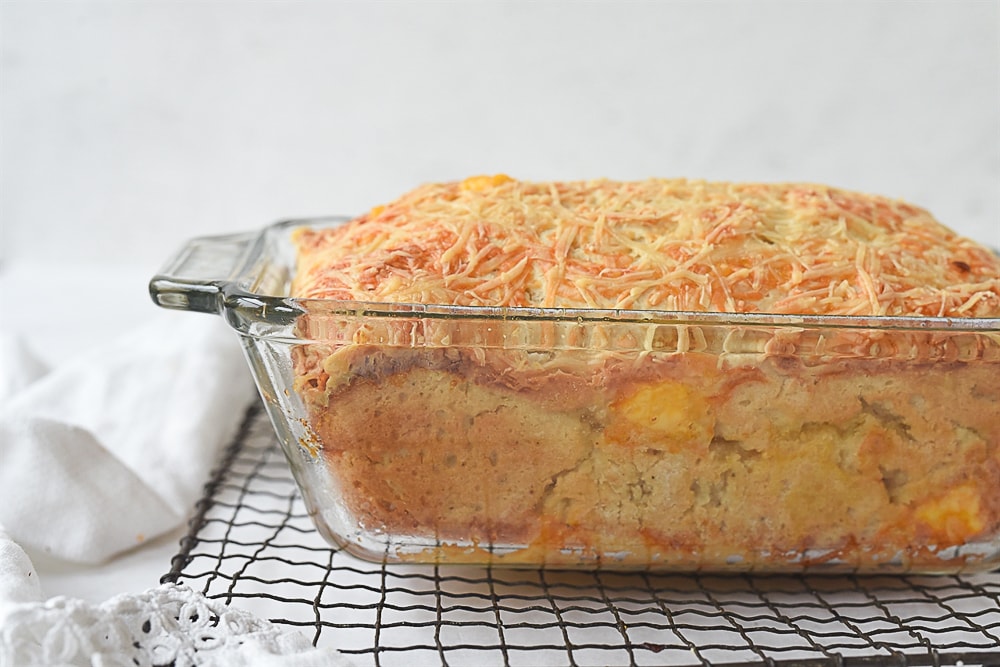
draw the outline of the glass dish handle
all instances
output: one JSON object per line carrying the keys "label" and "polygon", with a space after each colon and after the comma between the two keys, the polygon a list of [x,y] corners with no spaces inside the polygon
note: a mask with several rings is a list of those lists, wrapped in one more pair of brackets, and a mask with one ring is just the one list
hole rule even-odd
{"label": "glass dish handle", "polygon": [[156,304],[164,308],[216,314],[220,312],[220,295],[224,286],[233,280],[244,264],[248,251],[259,236],[255,233],[236,234],[193,238],[182,247],[151,280],[149,286],[150,295]]}

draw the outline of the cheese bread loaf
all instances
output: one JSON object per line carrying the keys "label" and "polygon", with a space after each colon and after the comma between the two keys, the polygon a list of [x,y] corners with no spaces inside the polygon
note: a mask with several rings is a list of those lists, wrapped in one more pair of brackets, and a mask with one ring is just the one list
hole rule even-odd
{"label": "cheese bread loaf", "polygon": [[956,234],[918,206],[812,184],[737,184],[685,180],[524,182],[497,175],[420,187],[343,225],[296,231],[297,269],[291,291],[307,312],[298,325],[304,342],[295,349],[296,388],[342,504],[345,540],[374,557],[574,567],[788,571],[817,566],[835,570],[950,571],[1000,561],[1000,259],[990,250]]}

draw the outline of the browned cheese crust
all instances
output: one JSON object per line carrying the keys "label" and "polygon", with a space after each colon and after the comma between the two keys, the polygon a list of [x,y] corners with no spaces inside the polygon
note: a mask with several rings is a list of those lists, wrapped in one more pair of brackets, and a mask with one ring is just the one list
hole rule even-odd
{"label": "browned cheese crust", "polygon": [[[691,329],[701,343],[637,344],[635,350],[567,349],[552,353],[457,346],[384,346],[365,339],[363,327],[350,345],[300,345],[294,352],[298,391],[348,511],[363,528],[446,545],[425,558],[575,566],[789,570],[828,560],[843,568],[871,569],[891,560],[903,569],[961,569],[965,556],[949,548],[1000,540],[1000,342],[996,331],[950,337],[916,331],[833,331],[789,336],[775,329],[755,354],[729,354],[717,331]],[[1000,317],[1000,262],[989,251],[950,232],[921,209],[899,202],[811,185],[718,184],[686,181],[525,183],[497,177],[423,187],[340,228],[299,234],[300,259],[293,297],[480,305],[678,309],[729,312],[975,317]]]}

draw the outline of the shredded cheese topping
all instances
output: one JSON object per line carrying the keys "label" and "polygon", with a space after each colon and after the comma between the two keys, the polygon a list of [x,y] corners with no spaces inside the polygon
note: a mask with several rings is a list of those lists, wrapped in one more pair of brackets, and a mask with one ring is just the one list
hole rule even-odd
{"label": "shredded cheese topping", "polygon": [[458,182],[425,185],[342,226],[322,230],[300,229],[294,234],[299,256],[292,297],[464,305],[616,308],[697,311],[897,316],[1000,317],[1000,260],[990,250],[956,234],[920,208],[904,202],[812,184],[745,184],[677,179],[651,179],[643,181],[523,182],[504,176],[478,176]]}

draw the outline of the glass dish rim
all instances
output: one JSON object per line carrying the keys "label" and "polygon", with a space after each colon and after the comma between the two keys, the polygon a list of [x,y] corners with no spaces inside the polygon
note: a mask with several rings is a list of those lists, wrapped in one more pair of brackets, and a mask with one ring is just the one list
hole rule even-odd
{"label": "glass dish rim", "polygon": [[181,279],[164,268],[150,280],[150,290],[159,305],[166,305],[160,298],[165,291],[218,296],[216,312],[223,315],[238,312],[241,319],[268,324],[284,324],[302,315],[371,318],[465,320],[548,323],[674,325],[760,327],[775,327],[783,329],[815,329],[907,331],[934,333],[966,332],[1000,334],[1000,316],[987,318],[969,317],[842,315],[790,313],[703,311],[679,311],[656,309],[585,308],[469,305],[306,298],[267,294],[250,288],[259,284],[265,266],[279,265],[291,272],[294,268],[268,252],[268,239],[286,237],[292,228],[328,226],[348,222],[353,217],[341,215],[285,218],[248,233],[190,240],[238,239],[245,245],[233,269],[224,279]]}
{"label": "glass dish rim", "polygon": [[[240,289],[234,285],[226,291],[226,308],[258,308],[263,312],[316,316],[345,316],[402,319],[484,320],[508,322],[630,324],[649,324],[719,326],[775,326],[785,328],[813,328],[923,331],[1000,333],[1000,318],[958,318],[915,316],[857,316],[750,312],[744,313],[634,309],[556,308],[513,306],[466,306],[404,302],[366,301],[269,296]],[[261,321],[268,321],[268,315],[262,314]]]}

